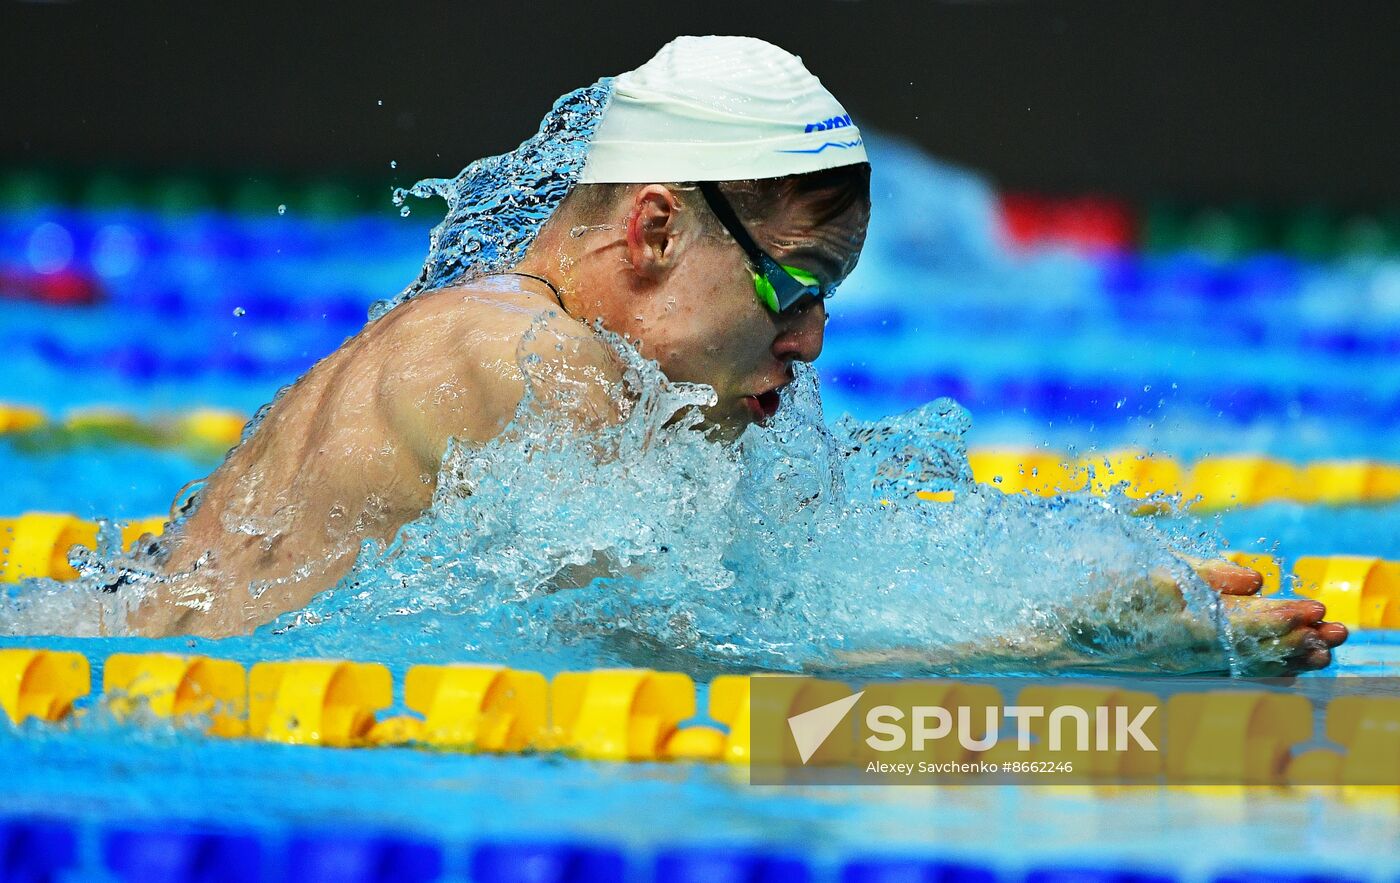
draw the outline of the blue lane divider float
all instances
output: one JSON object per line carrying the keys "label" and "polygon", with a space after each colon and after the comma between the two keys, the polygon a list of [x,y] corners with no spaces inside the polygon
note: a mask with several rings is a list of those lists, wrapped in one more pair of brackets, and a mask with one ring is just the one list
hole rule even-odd
{"label": "blue lane divider float", "polygon": [[986,409],[1025,413],[1034,417],[1101,419],[1155,413],[1162,408],[1199,411],[1213,417],[1245,424],[1263,418],[1275,418],[1297,408],[1308,414],[1363,418],[1372,423],[1400,421],[1400,398],[1398,394],[1359,388],[1282,388],[1256,384],[1241,384],[1189,393],[1185,390],[1164,389],[1160,381],[1109,382],[1048,376],[1019,378],[972,377],[946,371],[912,372],[894,378],[854,365],[830,366],[824,374],[824,385],[849,396],[881,402],[925,402],[945,395],[976,411]]}
{"label": "blue lane divider float", "polygon": [[1174,877],[1166,874],[1147,872],[1135,869],[1119,869],[1085,866],[1066,866],[1062,867],[1046,867],[1033,869],[1026,875],[1024,883],[1174,883]]}
{"label": "blue lane divider float", "polygon": [[196,828],[178,824],[108,830],[102,838],[103,861],[109,871],[120,880],[132,883],[163,881],[170,883],[245,883],[261,879],[263,866],[263,850],[258,838],[250,834]]}
{"label": "blue lane divider float", "polygon": [[[1155,412],[1164,398],[1169,407],[1199,410],[1240,422],[1276,417],[1297,406],[1307,413],[1365,417],[1369,421],[1384,422],[1400,419],[1400,395],[1366,389],[1322,388],[1285,389],[1258,384],[1221,387],[1194,394],[1164,390],[1161,382],[1114,382],[1046,376],[1030,377],[971,377],[947,371],[916,372],[892,378],[855,366],[831,366],[826,374],[829,386],[851,396],[911,403],[947,396],[968,406],[1047,417],[1100,419]],[[32,353],[58,368],[82,372],[105,372],[140,381],[192,379],[211,375],[266,380],[295,377],[342,343],[344,334],[328,333],[282,347],[293,352],[282,357],[224,347],[197,354],[166,353],[157,347],[137,342],[101,348],[72,345],[49,333],[13,336],[7,343],[10,353]]]}
{"label": "blue lane divider float", "polygon": [[435,843],[394,835],[370,835],[327,832],[298,835],[291,840],[287,850],[286,881],[300,883],[430,883],[443,875],[444,855],[442,847]]}
{"label": "blue lane divider float", "polygon": [[654,868],[654,883],[810,883],[811,871],[805,862],[792,856],[739,849],[700,847],[688,847],[664,851],[657,856]]}
{"label": "blue lane divider float", "polygon": [[241,325],[276,324],[290,322],[320,321],[340,329],[356,330],[366,322],[370,304],[385,293],[348,290],[306,297],[284,289],[255,287],[236,294],[224,294],[211,302],[208,292],[181,285],[159,284],[131,292],[119,287],[108,297],[108,303],[121,309],[124,315],[149,315],[168,320],[223,319],[234,317],[236,309],[243,312],[237,316]]}
{"label": "blue lane divider float", "polygon": [[0,213],[0,261],[24,265],[37,260],[43,269],[77,269],[106,275],[114,269],[133,272],[144,264],[191,258],[234,266],[275,259],[327,259],[339,256],[388,256],[424,253],[430,218],[419,220],[361,215],[335,219],[305,219],[293,214],[255,218],[210,211],[174,219],[138,210],[85,211],[49,208],[22,213]]}
{"label": "blue lane divider float", "polygon": [[103,863],[113,876],[128,883],[241,883],[282,880],[298,883],[429,883],[442,877],[445,853],[439,844],[395,835],[331,832],[302,833],[292,836],[281,850],[268,850],[254,834],[175,824],[164,826],[108,829],[102,842]]}
{"label": "blue lane divider float", "polygon": [[1302,873],[1294,874],[1264,871],[1239,871],[1218,875],[1213,878],[1212,883],[1364,883],[1358,878],[1325,873]]}
{"label": "blue lane divider float", "polygon": [[297,354],[277,357],[236,350],[229,347],[217,347],[203,354],[169,353],[149,344],[134,342],[99,348],[69,344],[56,335],[39,333],[13,337],[6,345],[12,354],[32,353],[53,366],[82,373],[97,372],[111,373],[132,380],[192,379],[211,375],[249,379],[269,379],[299,374],[342,342],[342,336],[298,342]]}
{"label": "blue lane divider float", "polygon": [[1308,269],[1301,261],[1284,255],[1264,254],[1237,261],[1222,261],[1191,253],[1181,253],[1165,257],[1119,254],[1103,259],[1100,266],[1100,283],[1104,291],[1130,307],[1155,299],[1179,300],[1185,298],[1197,299],[1217,304],[1249,301],[1277,303],[1298,296],[1307,278]]}
{"label": "blue lane divider float", "polygon": [[0,819],[0,881],[7,883],[46,883],[57,878],[77,863],[77,837],[73,828],[65,823],[53,820],[16,818],[12,819]]}
{"label": "blue lane divider float", "polygon": [[[627,854],[611,846],[575,841],[541,840],[489,840],[470,845],[465,851],[426,838],[372,830],[308,830],[282,835],[229,826],[174,822],[112,825],[98,831],[100,860],[107,876],[130,883],[426,883],[446,878],[477,883],[810,883],[814,880],[847,883],[1177,883],[1181,876],[1168,870],[1102,863],[1034,865],[1025,873],[1011,873],[991,865],[904,854],[855,856],[833,868],[821,867],[784,849],[722,845],[667,846],[652,854]],[[94,877],[97,870],[83,867],[79,825],[66,820],[0,817],[0,883],[45,883]],[[1362,883],[1357,879],[1323,869],[1294,874],[1271,869],[1224,869],[1206,878],[1211,883]]]}
{"label": "blue lane divider float", "polygon": [[470,860],[470,878],[478,883],[623,883],[627,864],[621,852],[611,848],[574,843],[489,842],[477,846],[472,852]]}
{"label": "blue lane divider float", "polygon": [[840,883],[995,883],[996,876],[989,868],[966,864],[931,860],[914,857],[874,857],[856,859],[846,863],[842,869]]}

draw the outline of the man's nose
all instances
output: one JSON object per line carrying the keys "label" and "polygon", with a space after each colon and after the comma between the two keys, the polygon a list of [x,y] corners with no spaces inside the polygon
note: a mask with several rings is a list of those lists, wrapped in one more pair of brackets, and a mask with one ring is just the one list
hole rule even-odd
{"label": "man's nose", "polygon": [[806,362],[816,361],[822,350],[826,315],[825,303],[820,301],[811,307],[800,311],[793,316],[780,318],[779,333],[773,342],[773,354],[783,362],[798,360]]}

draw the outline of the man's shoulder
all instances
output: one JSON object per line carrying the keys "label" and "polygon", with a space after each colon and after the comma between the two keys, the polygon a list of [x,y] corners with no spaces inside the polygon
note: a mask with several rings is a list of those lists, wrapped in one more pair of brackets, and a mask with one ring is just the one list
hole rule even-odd
{"label": "man's shoulder", "polygon": [[616,351],[593,328],[565,312],[556,300],[496,279],[484,279],[425,293],[397,307],[384,318],[393,320],[381,345],[396,354],[410,356],[388,375],[406,374],[435,386],[446,379],[476,380],[479,392],[504,384],[503,396],[516,398],[529,364],[562,377],[579,370],[598,380],[618,380],[624,371]]}
{"label": "man's shoulder", "polygon": [[379,392],[400,430],[416,441],[424,458],[439,457],[447,436],[483,441],[495,435],[514,416],[528,379],[551,386],[562,383],[575,392],[581,423],[608,411],[611,385],[623,376],[622,362],[599,333],[565,313],[558,303],[535,293],[492,284],[471,283],[423,294],[383,317],[396,319],[380,345],[387,354]]}
{"label": "man's shoulder", "polygon": [[423,333],[425,324],[438,332],[431,336],[442,336],[445,331],[458,343],[470,349],[510,347],[514,351],[523,339],[546,337],[601,341],[588,326],[566,313],[555,300],[494,277],[490,277],[424,293],[396,308],[393,312],[404,311],[399,332],[417,336]]}

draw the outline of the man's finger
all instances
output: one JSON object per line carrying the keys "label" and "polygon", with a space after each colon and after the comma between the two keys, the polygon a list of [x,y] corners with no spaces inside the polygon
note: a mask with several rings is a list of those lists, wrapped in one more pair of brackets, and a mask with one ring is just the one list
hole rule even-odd
{"label": "man's finger", "polygon": [[1270,601],[1264,600],[1260,604],[1267,604],[1271,613],[1292,628],[1302,628],[1312,630],[1321,623],[1326,610],[1325,605],[1313,600],[1288,600]]}
{"label": "man's finger", "polygon": [[1257,571],[1222,560],[1212,560],[1193,564],[1197,573],[1210,587],[1223,594],[1238,595],[1255,595],[1262,589],[1263,577]]}
{"label": "man's finger", "polygon": [[1322,618],[1326,613],[1325,605],[1318,601],[1308,600],[1306,601],[1291,602],[1295,612],[1296,622],[1302,625],[1316,626],[1322,622]]}
{"label": "man's finger", "polygon": [[1331,661],[1331,651],[1327,648],[1319,648],[1309,655],[1307,659],[1308,667],[1312,670],[1318,670],[1327,667]]}
{"label": "man's finger", "polygon": [[1327,621],[1318,623],[1317,633],[1331,648],[1344,643],[1349,635],[1349,631],[1344,624]]}
{"label": "man's finger", "polygon": [[1301,639],[1298,643],[1295,651],[1290,658],[1293,663],[1304,670],[1322,668],[1331,662],[1331,650],[1314,630],[1306,630],[1301,633]]}

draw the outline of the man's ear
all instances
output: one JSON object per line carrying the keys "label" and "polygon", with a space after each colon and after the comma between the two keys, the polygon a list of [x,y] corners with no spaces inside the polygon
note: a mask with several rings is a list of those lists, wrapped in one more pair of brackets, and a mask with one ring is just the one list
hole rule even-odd
{"label": "man's ear", "polygon": [[674,267],[677,250],[681,207],[674,194],[667,188],[659,184],[648,184],[634,194],[625,225],[626,242],[631,265],[638,274],[651,281],[657,281]]}

